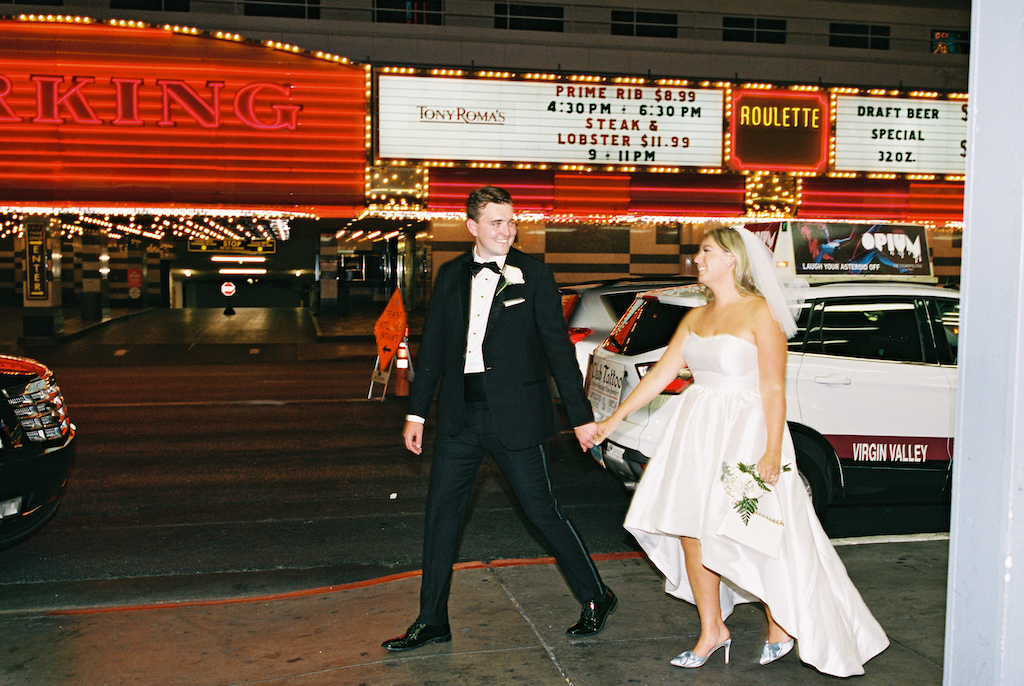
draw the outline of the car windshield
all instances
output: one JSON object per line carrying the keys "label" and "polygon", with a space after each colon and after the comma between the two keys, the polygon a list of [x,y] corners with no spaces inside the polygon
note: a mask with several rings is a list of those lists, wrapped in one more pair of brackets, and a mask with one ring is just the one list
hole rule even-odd
{"label": "car windshield", "polygon": [[602,346],[605,350],[624,355],[637,355],[661,348],[666,346],[677,328],[682,318],[690,308],[682,306],[665,304],[652,297],[642,297],[635,300],[630,308],[612,331]]}
{"label": "car windshield", "polygon": [[638,291],[626,291],[628,292],[610,293],[603,296],[605,302],[609,304],[616,317],[620,318],[626,313],[636,297]]}

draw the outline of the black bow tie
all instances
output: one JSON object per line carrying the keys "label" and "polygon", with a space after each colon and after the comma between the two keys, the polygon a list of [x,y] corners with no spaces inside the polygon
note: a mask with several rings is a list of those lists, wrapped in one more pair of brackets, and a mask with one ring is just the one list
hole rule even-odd
{"label": "black bow tie", "polygon": [[471,276],[475,277],[482,269],[489,269],[496,274],[501,274],[501,270],[495,261],[482,263],[473,261],[470,266]]}

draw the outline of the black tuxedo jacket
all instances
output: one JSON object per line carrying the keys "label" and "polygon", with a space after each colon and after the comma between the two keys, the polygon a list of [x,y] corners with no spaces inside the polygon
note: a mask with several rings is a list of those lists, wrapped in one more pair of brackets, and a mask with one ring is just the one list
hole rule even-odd
{"label": "black tuxedo jacket", "polygon": [[[551,269],[541,262],[514,249],[507,255],[506,264],[522,270],[524,284],[505,284],[502,278],[492,303],[483,344],[485,389],[497,436],[506,449],[517,450],[545,443],[559,433],[560,426],[547,382],[547,371],[550,370],[573,428],[594,420],[592,410],[583,390],[583,382],[562,311],[561,300]],[[457,435],[464,426],[464,372],[469,311],[471,251],[447,263],[438,270],[416,364],[416,372],[409,394],[409,413],[426,418],[439,384],[438,430],[447,435]]]}

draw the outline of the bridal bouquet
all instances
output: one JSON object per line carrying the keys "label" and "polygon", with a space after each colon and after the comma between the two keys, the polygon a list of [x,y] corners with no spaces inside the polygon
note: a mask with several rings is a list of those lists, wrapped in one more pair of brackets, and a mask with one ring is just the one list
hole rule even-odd
{"label": "bridal bouquet", "polygon": [[[721,481],[726,492],[733,501],[734,507],[745,525],[749,524],[750,516],[756,513],[758,506],[758,498],[772,489],[759,477],[755,466],[739,463],[735,465],[735,470],[727,463],[723,462]],[[782,467],[783,472],[791,471],[791,467],[787,464]]]}

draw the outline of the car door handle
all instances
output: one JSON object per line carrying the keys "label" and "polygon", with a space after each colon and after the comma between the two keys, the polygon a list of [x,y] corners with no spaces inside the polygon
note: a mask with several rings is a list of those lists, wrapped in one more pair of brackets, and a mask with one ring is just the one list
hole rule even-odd
{"label": "car door handle", "polygon": [[845,377],[840,377],[832,375],[827,376],[818,376],[813,379],[815,383],[827,385],[852,385],[852,379]]}

